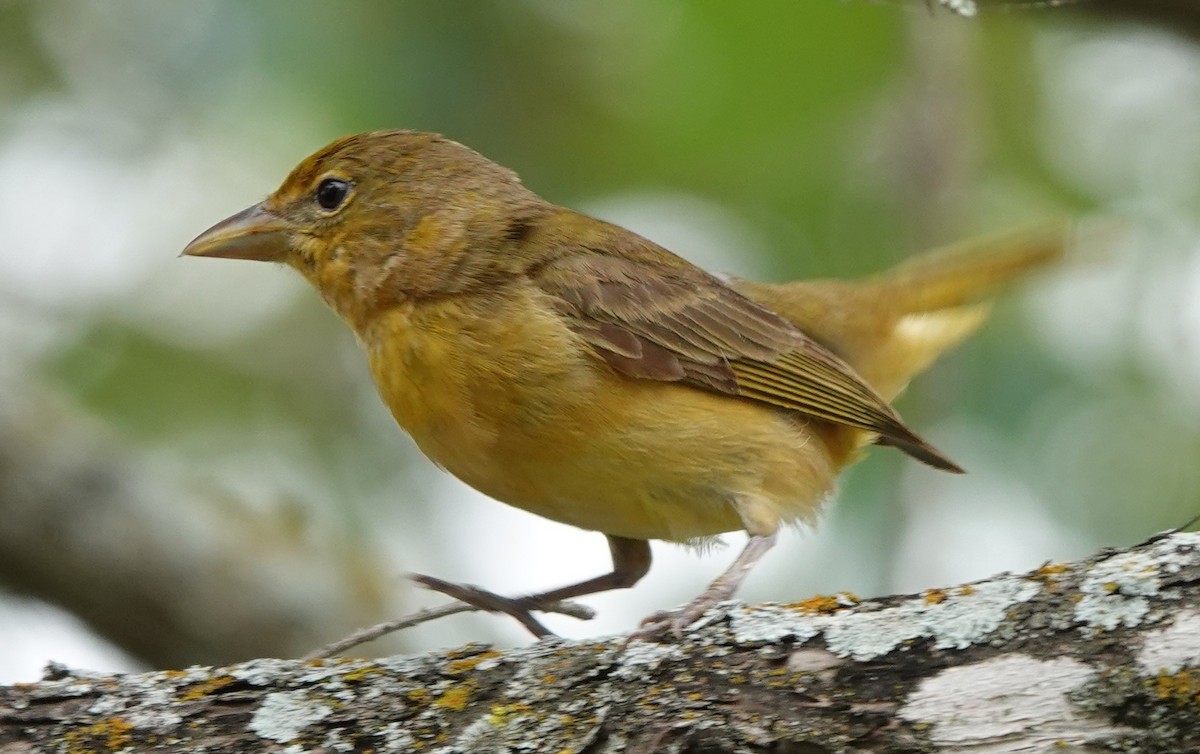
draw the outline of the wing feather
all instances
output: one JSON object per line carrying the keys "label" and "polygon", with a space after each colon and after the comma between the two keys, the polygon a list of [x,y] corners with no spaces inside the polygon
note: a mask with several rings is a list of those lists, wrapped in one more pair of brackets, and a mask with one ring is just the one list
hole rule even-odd
{"label": "wing feather", "polygon": [[555,259],[537,270],[533,281],[554,300],[571,325],[614,370],[631,377],[680,382],[823,420],[878,433],[880,443],[894,445],[934,467],[954,471],[962,470],[906,427],[892,408],[848,364],[781,317],[734,291],[721,281],[631,233],[620,239],[626,246],[637,241],[650,247],[621,255],[621,244],[579,249],[555,255]]}

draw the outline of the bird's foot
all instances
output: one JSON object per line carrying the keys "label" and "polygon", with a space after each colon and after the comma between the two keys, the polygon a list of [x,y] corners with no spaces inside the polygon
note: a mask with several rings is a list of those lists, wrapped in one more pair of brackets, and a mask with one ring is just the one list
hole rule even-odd
{"label": "bird's foot", "polygon": [[718,580],[691,602],[678,610],[657,612],[649,616],[642,621],[639,628],[628,636],[626,643],[637,641],[654,641],[668,635],[677,641],[682,639],[684,631],[713,607],[732,598],[736,590],[737,585]]}
{"label": "bird's foot", "polygon": [[752,535],[734,562],[702,593],[690,603],[677,611],[652,615],[643,621],[641,627],[630,635],[626,642],[639,641],[652,641],[669,632],[675,640],[680,640],[685,629],[694,623],[710,609],[720,603],[731,599],[736,593],[748,572],[775,543],[776,533],[762,535]]}
{"label": "bird's foot", "polygon": [[518,597],[507,597],[467,584],[458,584],[422,574],[412,574],[409,578],[422,586],[484,611],[508,615],[516,620],[536,637],[554,636],[552,632],[533,616],[533,612],[553,612],[569,615],[581,620],[590,620],[595,612],[585,606],[570,602],[542,599],[537,595]]}

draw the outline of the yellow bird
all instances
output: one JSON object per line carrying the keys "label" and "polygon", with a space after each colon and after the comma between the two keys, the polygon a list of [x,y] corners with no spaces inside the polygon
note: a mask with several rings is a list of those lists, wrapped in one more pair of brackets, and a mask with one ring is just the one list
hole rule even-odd
{"label": "yellow bird", "polygon": [[1062,253],[1065,234],[1061,226],[992,239],[922,255],[882,275],[858,281],[821,280],[774,284],[721,280],[627,229],[548,203],[524,187],[513,172],[440,135],[410,131],[381,131],[342,138],[302,161],[269,198],[211,227],[185,247],[186,255],[280,262],[297,269],[361,339],[381,397],[428,458],[484,494],[547,518],[607,535],[614,570],[584,582],[514,599],[421,576],[422,583],[479,606],[514,616],[538,636],[549,632],[532,615],[540,606],[637,583],[651,567],[650,539],[692,542],[742,528],[751,536],[732,566],[684,609],[655,619],[642,631],[645,637],[671,627],[677,634],[714,604],[732,597],[748,571],[772,547],[781,524],[813,521],[839,474],[872,443],[890,445],[936,468],[958,472],[958,467],[908,428],[888,403],[937,356],[977,328],[987,314],[979,296]]}

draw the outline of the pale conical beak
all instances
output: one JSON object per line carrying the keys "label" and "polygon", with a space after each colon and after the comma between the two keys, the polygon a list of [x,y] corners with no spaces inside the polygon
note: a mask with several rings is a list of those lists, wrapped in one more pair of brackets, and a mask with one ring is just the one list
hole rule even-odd
{"label": "pale conical beak", "polygon": [[279,262],[285,261],[290,249],[289,233],[290,227],[284,220],[263,207],[261,202],[217,223],[192,240],[184,249],[181,255]]}

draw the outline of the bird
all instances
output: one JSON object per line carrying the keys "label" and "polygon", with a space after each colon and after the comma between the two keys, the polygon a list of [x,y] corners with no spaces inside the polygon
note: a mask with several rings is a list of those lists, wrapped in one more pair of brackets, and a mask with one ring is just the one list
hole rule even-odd
{"label": "bird", "polygon": [[342,137],[303,160],[268,198],[210,227],[185,246],[183,255],[281,263],[297,270],[358,336],[383,403],[429,459],[482,494],[543,517],[607,536],[612,571],[574,584],[514,598],[421,575],[418,582],[483,609],[509,614],[538,637],[551,633],[533,613],[546,606],[603,591],[633,587],[651,568],[651,540],[696,544],[739,529],[749,538],[730,566],[686,606],[649,617],[635,635],[644,638],[682,632],[713,606],[733,598],[747,574],[774,545],[783,525],[814,523],[841,473],[872,445],[891,446],[933,468],[958,474],[963,469],[907,426],[890,403],[918,372],[983,324],[994,289],[1062,256],[1067,234],[1060,222],[933,250],[866,279],[769,283],[719,278],[632,231],[549,202],[525,187],[515,173],[439,133],[389,129]]}

